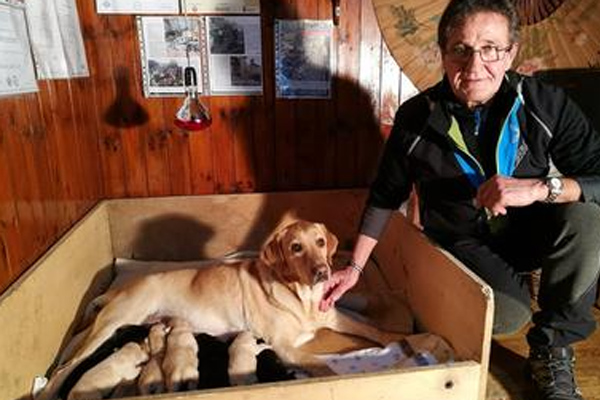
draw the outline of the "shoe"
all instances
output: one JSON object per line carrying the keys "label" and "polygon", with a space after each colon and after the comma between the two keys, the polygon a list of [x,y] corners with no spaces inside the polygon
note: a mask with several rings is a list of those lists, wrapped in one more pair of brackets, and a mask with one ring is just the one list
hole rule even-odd
{"label": "shoe", "polygon": [[575,380],[574,369],[575,359],[573,349],[568,347],[532,347],[527,362],[527,369],[535,387],[540,400],[584,400]]}

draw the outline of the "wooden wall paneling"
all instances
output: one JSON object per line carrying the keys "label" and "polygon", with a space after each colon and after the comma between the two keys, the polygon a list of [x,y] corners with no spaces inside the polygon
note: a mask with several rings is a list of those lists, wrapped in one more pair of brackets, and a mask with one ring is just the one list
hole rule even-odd
{"label": "wooden wall paneling", "polygon": [[[171,195],[188,195],[193,194],[192,185],[192,178],[190,144],[190,133],[183,132],[178,130],[173,125],[173,129],[165,127],[165,131],[169,134],[168,156],[170,173],[169,178],[171,186]],[[168,115],[174,115],[175,110],[165,115],[165,120]]]}
{"label": "wooden wall paneling", "polygon": [[20,242],[16,239],[18,234],[17,227],[17,213],[15,201],[15,194],[13,189],[14,183],[14,179],[11,174],[11,169],[10,160],[8,156],[14,150],[8,146],[13,142],[9,137],[15,133],[10,129],[15,123],[15,117],[13,112],[15,100],[11,99],[4,99],[0,108],[0,118],[2,118],[4,129],[0,129],[0,292],[3,291],[16,273],[13,267],[17,265],[21,253],[20,246]]}
{"label": "wooden wall paneling", "polygon": [[50,134],[48,143],[50,152],[55,160],[55,167],[57,168],[58,180],[55,184],[59,185],[60,193],[58,198],[62,224],[68,226],[80,216],[78,209],[79,186],[83,180],[82,169],[80,165],[79,150],[77,143],[78,134],[73,112],[68,84],[67,80],[47,80],[38,82],[40,86],[40,95],[44,108],[48,110],[48,116],[46,128]]}
{"label": "wooden wall paneling", "polygon": [[34,194],[37,178],[34,174],[25,156],[23,131],[26,130],[23,112],[23,99],[21,95],[12,97],[8,100],[3,100],[3,105],[8,112],[7,134],[4,139],[6,150],[6,159],[9,167],[15,204],[15,216],[13,228],[20,246],[19,251],[12,253],[10,262],[12,266],[11,273],[13,278],[20,273],[23,265],[37,253],[33,242],[36,234],[36,225],[40,220],[41,216],[34,203]]}
{"label": "wooden wall paneling", "polygon": [[[308,189],[316,186],[316,173],[319,163],[317,160],[323,148],[322,144],[317,148],[317,139],[322,122],[317,120],[317,107],[323,107],[328,100],[324,99],[299,99],[296,103],[293,147],[290,149],[295,161],[295,165],[293,169],[295,186],[299,189]],[[298,19],[315,20],[319,20],[319,6],[320,0],[304,0],[301,7],[296,5],[295,17]]]}
{"label": "wooden wall paneling", "polygon": [[36,95],[29,95],[24,98],[22,111],[24,120],[27,121],[28,131],[24,132],[26,139],[25,156],[31,164],[29,168],[35,172],[38,180],[33,185],[37,186],[34,201],[39,204],[41,211],[37,235],[37,246],[41,248],[47,248],[57,235],[62,232],[62,227],[64,223],[60,218],[60,206],[56,200],[60,195],[54,182],[58,181],[57,169],[55,167],[56,163],[51,161],[51,155],[48,149],[48,144],[50,139],[44,115],[40,106],[40,97]]}
{"label": "wooden wall paneling", "polygon": [[95,5],[87,1],[78,1],[78,10],[80,17],[85,14],[86,18],[80,18],[80,23],[88,65],[89,76],[71,80],[71,87],[76,99],[74,106],[80,119],[82,140],[85,168],[87,172],[86,182],[87,186],[86,190],[88,207],[104,195],[103,172],[101,154],[101,140],[100,133],[101,125],[104,120],[98,100],[99,96],[97,63],[93,59],[99,57],[96,48],[94,29],[90,24],[98,23],[96,19],[86,17],[94,12]]}
{"label": "wooden wall paneling", "polygon": [[[122,98],[126,97],[134,101],[139,101],[140,97],[139,72],[141,70],[138,62],[139,54],[136,44],[137,40],[137,29],[134,17],[128,15],[120,16],[107,16],[113,33],[111,50],[113,54],[112,72],[115,88],[114,96],[111,106],[122,104]],[[160,173],[154,175],[164,182],[164,192],[149,192],[148,188],[150,184],[146,168],[146,141],[144,136],[148,129],[135,123],[130,126],[119,127],[119,133],[121,137],[125,172],[126,193],[128,197],[137,197],[151,195],[167,195],[170,191],[168,176],[168,166],[167,159],[160,167]],[[125,109],[119,111],[125,114]]]}
{"label": "wooden wall paneling", "polygon": [[75,216],[70,222],[74,222],[89,209],[89,204],[88,200],[89,192],[89,181],[91,177],[86,160],[93,156],[86,153],[86,148],[85,144],[87,133],[85,127],[79,100],[80,95],[74,82],[80,77],[67,80],[61,81],[64,85],[65,98],[69,99],[67,103],[63,103],[63,107],[68,109],[70,115],[68,119],[69,123],[66,136],[70,143],[73,154],[72,158],[76,167],[76,171],[70,171],[70,179],[72,183],[74,195],[73,203]]}
{"label": "wooden wall paneling", "polygon": [[71,80],[71,88],[74,95],[76,113],[80,121],[80,139],[81,149],[83,156],[83,167],[86,172],[85,187],[85,196],[86,208],[88,208],[99,199],[103,197],[102,175],[101,162],[99,148],[99,114],[94,110],[98,110],[97,103],[97,92],[95,89],[96,84],[94,79],[89,78],[80,78]]}
{"label": "wooden wall paneling", "polygon": [[216,193],[234,193],[236,180],[235,176],[234,143],[234,138],[230,120],[231,117],[232,105],[236,103],[228,96],[211,96],[211,109],[213,122],[209,132],[212,137],[211,146],[211,150],[214,155],[213,162]]}
{"label": "wooden wall paneling", "polygon": [[382,126],[381,129],[385,130],[387,126],[393,125],[393,123],[396,111],[399,105],[400,91],[400,76],[401,72],[398,65],[391,55],[385,41],[381,40],[382,49],[381,78],[380,116],[379,120]]}
{"label": "wooden wall paneling", "polygon": [[[335,104],[337,100],[335,93],[335,85],[337,73],[337,60],[336,62],[338,43],[338,27],[334,25],[332,35],[333,46],[331,55],[334,60],[334,65],[331,71],[331,84],[330,99],[318,105],[314,118],[321,124],[316,140],[316,149],[321,150],[317,152],[316,167],[316,175],[315,188],[330,188],[335,186],[336,179],[335,158],[337,150],[336,145],[335,124],[336,120],[335,111]],[[318,19],[323,20],[333,20],[332,0],[327,0],[319,2],[318,15]]]}
{"label": "wooden wall paneling", "polygon": [[86,47],[88,51],[88,63],[94,72],[93,77],[96,89],[97,111],[101,123],[99,133],[100,144],[99,149],[102,168],[103,186],[104,196],[111,198],[126,197],[127,191],[122,139],[120,129],[113,125],[106,123],[104,113],[109,110],[114,101],[116,92],[115,84],[112,74],[115,69],[113,63],[115,56],[112,50],[116,46],[121,46],[114,39],[119,36],[119,32],[113,32],[113,27],[110,22],[114,16],[97,16],[93,2],[84,1],[84,5],[80,10],[80,17],[86,28]]}
{"label": "wooden wall paneling", "polygon": [[[287,190],[292,189],[295,185],[296,172],[297,168],[295,160],[296,149],[295,148],[297,135],[299,134],[296,129],[297,125],[296,112],[303,100],[275,98],[275,122],[274,126],[275,138],[275,146],[276,190]],[[299,19],[299,9],[293,0],[280,0],[275,3],[274,19]],[[275,47],[274,36],[270,42],[270,46]]]}
{"label": "wooden wall paneling", "polygon": [[233,191],[238,193],[247,192],[254,192],[256,187],[256,174],[255,165],[256,155],[253,144],[254,140],[253,121],[252,114],[260,110],[253,110],[251,100],[253,96],[235,96],[230,98],[230,104],[228,120],[231,133],[233,140],[233,153],[235,180]]}
{"label": "wooden wall paneling", "polygon": [[[207,133],[205,131],[189,133],[179,129],[174,124],[175,114],[181,106],[183,102],[183,96],[181,97],[169,98],[162,102],[162,118],[160,121],[160,129],[166,137],[168,166],[168,175],[165,177],[170,181],[171,194],[176,195],[194,194],[193,190],[191,138],[198,134],[202,135]],[[158,122],[154,121],[155,125]]]}
{"label": "wooden wall paneling", "polygon": [[[196,134],[191,134],[188,138],[190,157],[191,180],[192,190],[194,194],[212,194],[216,192],[216,179],[214,171],[215,158],[219,156],[213,152],[213,137],[212,133],[213,127]],[[202,100],[209,110],[213,119],[214,119],[215,110],[213,109],[211,99],[203,97]]]}
{"label": "wooden wall paneling", "polygon": [[180,102],[180,99],[160,98],[149,98],[144,101],[145,107],[149,115],[149,121],[134,134],[143,136],[145,145],[141,152],[145,155],[145,166],[144,171],[147,177],[148,196],[161,196],[170,194],[171,190],[171,173],[169,161],[169,143],[175,128],[172,124],[172,120],[166,123],[168,111],[175,107],[175,103]]}
{"label": "wooden wall paneling", "polygon": [[[253,133],[251,137],[252,142],[248,144],[253,154],[254,168],[254,191],[261,192],[273,191],[276,174],[275,157],[275,139],[273,110],[274,102],[271,94],[273,87],[272,82],[267,85],[263,75],[263,88],[264,92],[262,96],[252,96],[248,104],[248,111],[251,116],[250,127]],[[268,71],[272,74],[271,66]]]}
{"label": "wooden wall paneling", "polygon": [[359,146],[356,154],[356,158],[359,174],[355,182],[358,186],[369,184],[372,180],[377,164],[382,143],[379,130],[381,80],[381,47],[382,39],[374,11],[372,1],[361,1],[362,14],[361,23],[361,52],[360,73],[359,77],[361,86],[369,94],[372,106],[370,112],[360,113],[358,123],[360,127]]}
{"label": "wooden wall paneling", "polygon": [[335,159],[336,185],[343,187],[353,186],[358,172],[355,157],[358,146],[358,138],[355,128],[355,117],[361,113],[368,112],[371,103],[367,101],[367,110],[361,109],[361,105],[365,103],[364,99],[368,96],[359,85],[358,79],[360,68],[360,50],[361,36],[359,27],[361,22],[361,0],[345,0],[340,3],[341,15],[336,31],[337,37],[337,52],[336,56],[337,72],[334,91],[335,99],[335,136],[337,152]]}
{"label": "wooden wall paneling", "polygon": [[275,187],[276,177],[275,154],[275,124],[274,111],[275,107],[274,54],[273,40],[274,36],[274,21],[275,9],[273,0],[261,0],[261,24],[263,72],[262,83],[263,91],[261,96],[252,96],[248,104],[252,120],[253,142],[252,146],[254,155],[255,190],[259,192],[272,191]]}

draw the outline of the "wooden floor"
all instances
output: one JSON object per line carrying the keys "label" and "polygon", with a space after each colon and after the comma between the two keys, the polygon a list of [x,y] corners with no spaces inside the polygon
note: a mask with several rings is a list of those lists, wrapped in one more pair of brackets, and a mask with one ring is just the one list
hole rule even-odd
{"label": "wooden floor", "polygon": [[[531,384],[525,378],[523,371],[528,350],[525,338],[526,329],[519,334],[512,337],[493,342],[491,355],[490,372],[487,391],[487,400],[534,400]],[[589,339],[576,345],[576,365],[577,379],[584,396],[585,400],[600,400],[600,330],[597,330]],[[600,310],[594,309],[596,321],[600,322]]]}

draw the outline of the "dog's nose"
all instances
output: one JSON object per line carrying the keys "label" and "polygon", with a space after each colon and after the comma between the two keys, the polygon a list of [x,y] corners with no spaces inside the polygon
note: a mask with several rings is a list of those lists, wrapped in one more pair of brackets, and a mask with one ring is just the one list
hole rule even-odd
{"label": "dog's nose", "polygon": [[325,281],[329,279],[330,270],[328,266],[326,265],[318,265],[320,266],[316,266],[313,270],[314,282],[317,283]]}

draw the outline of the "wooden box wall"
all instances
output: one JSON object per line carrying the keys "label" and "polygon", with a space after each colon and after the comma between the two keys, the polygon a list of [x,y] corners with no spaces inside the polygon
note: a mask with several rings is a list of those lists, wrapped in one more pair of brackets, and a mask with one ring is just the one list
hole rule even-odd
{"label": "wooden box wall", "polygon": [[[74,328],[79,314],[110,275],[110,266],[114,257],[135,257],[139,259],[193,259],[219,257],[238,249],[256,250],[281,220],[297,217],[324,222],[340,239],[340,249],[347,249],[356,234],[356,226],[366,194],[365,190],[334,190],[256,194],[243,194],[107,200],[98,205],[54,246],[5,293],[0,296],[0,326],[4,327],[0,340],[0,400],[26,400],[34,375],[45,373]],[[165,399],[208,400],[263,399],[362,400],[367,399],[412,400],[484,400],[485,394],[493,315],[493,295],[490,288],[460,263],[430,244],[428,239],[398,212],[388,224],[388,233],[377,246],[374,255],[380,268],[368,268],[360,282],[378,293],[394,292],[403,295],[423,329],[441,336],[453,346],[457,361],[452,363],[377,373],[311,379],[243,387],[168,394],[159,397]],[[150,400],[156,396],[142,396],[135,399]]]}

